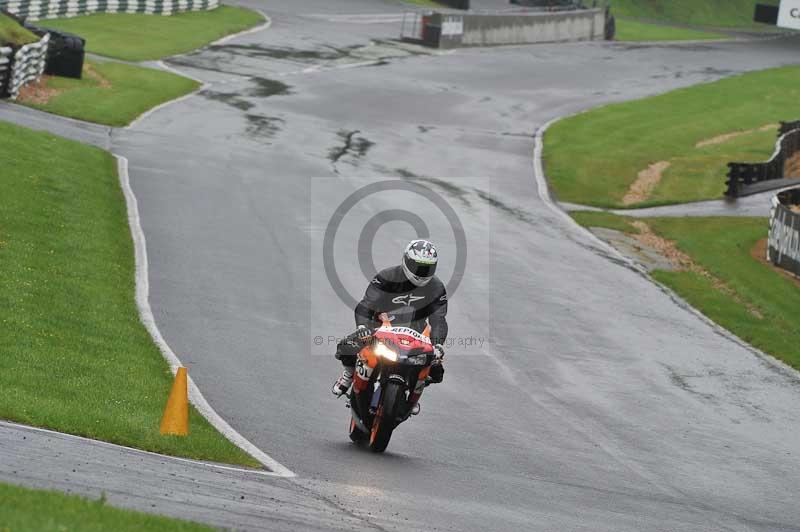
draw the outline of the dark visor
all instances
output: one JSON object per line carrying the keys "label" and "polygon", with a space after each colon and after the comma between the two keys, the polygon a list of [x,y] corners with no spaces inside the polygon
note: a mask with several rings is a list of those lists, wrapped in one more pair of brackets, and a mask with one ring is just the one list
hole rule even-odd
{"label": "dark visor", "polygon": [[419,263],[413,260],[408,257],[404,257],[404,261],[407,268],[413,275],[424,278],[433,276],[435,272],[436,268],[436,264],[427,264]]}

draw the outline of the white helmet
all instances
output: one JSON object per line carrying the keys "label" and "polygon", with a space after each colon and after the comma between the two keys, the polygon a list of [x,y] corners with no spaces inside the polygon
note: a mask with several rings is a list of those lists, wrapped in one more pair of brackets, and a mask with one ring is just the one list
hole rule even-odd
{"label": "white helmet", "polygon": [[419,287],[425,286],[431,279],[435,273],[438,260],[438,255],[435,247],[431,242],[424,240],[414,240],[409,243],[405,249],[403,259],[403,270],[406,276],[411,283]]}

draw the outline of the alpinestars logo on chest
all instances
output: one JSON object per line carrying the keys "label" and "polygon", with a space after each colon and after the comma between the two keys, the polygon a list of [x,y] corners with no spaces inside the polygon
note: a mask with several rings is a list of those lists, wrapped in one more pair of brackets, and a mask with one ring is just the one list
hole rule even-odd
{"label": "alpinestars logo on chest", "polygon": [[404,305],[409,306],[414,302],[426,298],[423,296],[415,296],[411,294],[406,294],[404,295],[398,296],[392,299],[392,302],[396,304],[400,304]]}

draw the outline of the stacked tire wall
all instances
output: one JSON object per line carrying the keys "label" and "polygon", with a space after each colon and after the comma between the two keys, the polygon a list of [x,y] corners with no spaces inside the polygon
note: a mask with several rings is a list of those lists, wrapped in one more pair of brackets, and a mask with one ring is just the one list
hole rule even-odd
{"label": "stacked tire wall", "polygon": [[165,15],[188,11],[209,10],[214,9],[219,6],[219,0],[0,0],[0,8],[28,21],[54,18],[69,17],[95,13],[131,13]]}
{"label": "stacked tire wall", "polygon": [[13,50],[9,47],[0,47],[0,97],[8,97],[8,83],[10,78],[13,56]]}
{"label": "stacked tire wall", "polygon": [[40,41],[22,46],[14,52],[11,48],[0,48],[0,68],[4,69],[0,74],[0,78],[4,81],[3,92],[12,99],[16,99],[21,89],[27,84],[39,79],[45,70],[47,60],[48,46],[50,38],[50,34],[45,34]]}

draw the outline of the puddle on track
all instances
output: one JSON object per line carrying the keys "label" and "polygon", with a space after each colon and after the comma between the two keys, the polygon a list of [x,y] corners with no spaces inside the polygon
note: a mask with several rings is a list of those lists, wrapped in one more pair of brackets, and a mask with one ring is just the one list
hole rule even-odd
{"label": "puddle on track", "polygon": [[245,99],[245,97],[264,98],[275,96],[292,94],[290,86],[279,81],[260,77],[255,77],[248,80],[255,84],[241,92],[223,92],[207,89],[200,92],[198,94],[211,100],[224,103],[242,111],[248,111],[253,108],[255,104]]}
{"label": "puddle on track", "polygon": [[238,55],[250,58],[264,58],[305,62],[332,61],[342,59],[351,55],[354,50],[363,47],[358,45],[342,48],[338,48],[330,46],[325,46],[321,49],[311,50],[306,50],[284,47],[271,47],[255,44],[228,44],[209,46],[206,50],[211,52],[234,56]]}
{"label": "puddle on track", "polygon": [[264,98],[272,96],[292,94],[290,86],[284,83],[279,81],[261,77],[255,77],[250,79],[256,86],[247,91],[247,95],[250,96]]}
{"label": "puddle on track", "polygon": [[285,120],[279,117],[254,114],[246,114],[245,117],[248,121],[247,132],[248,136],[256,138],[267,139],[273,139],[281,130],[281,126],[285,124]]}
{"label": "puddle on track", "polygon": [[342,158],[349,154],[357,158],[363,158],[375,143],[360,134],[360,131],[356,130],[352,131],[342,130],[336,134],[342,140],[343,145],[331,148],[328,153],[328,158],[334,165],[339,162]]}

